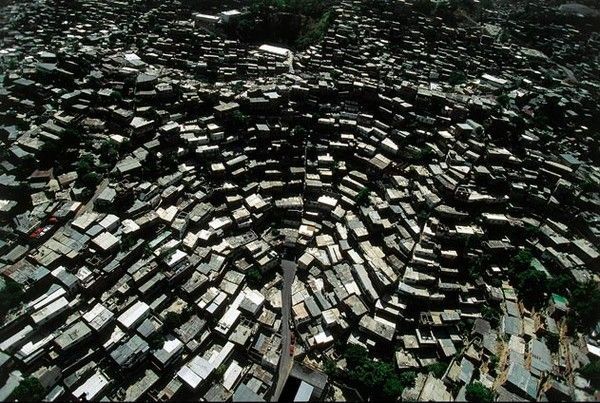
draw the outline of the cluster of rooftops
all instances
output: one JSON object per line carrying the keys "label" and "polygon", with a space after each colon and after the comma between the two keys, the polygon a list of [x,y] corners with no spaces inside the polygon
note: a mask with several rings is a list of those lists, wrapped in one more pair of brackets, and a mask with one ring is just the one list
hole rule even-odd
{"label": "cluster of rooftops", "polygon": [[[508,268],[509,259],[525,249],[532,251],[531,267],[550,278],[564,274],[578,283],[597,282],[600,265],[599,240],[598,97],[597,65],[586,58],[600,54],[597,33],[590,33],[583,17],[574,17],[582,27],[552,19],[561,10],[538,3],[539,19],[510,19],[520,6],[499,4],[487,10],[477,1],[470,3],[470,20],[459,24],[417,11],[418,1],[396,0],[381,8],[356,0],[332,2],[333,20],[321,41],[299,52],[276,44],[253,45],[225,37],[219,27],[247,14],[243,0],[217,13],[193,12],[181,2],[80,0],[72,3],[22,2],[2,8],[0,112],[0,291],[15,282],[22,293],[20,302],[0,313],[0,400],[7,400],[25,377],[37,378],[50,401],[71,398],[92,400],[183,399],[258,401],[273,397],[281,355],[294,354],[293,376],[303,381],[295,400],[322,399],[333,382],[323,372],[327,359],[345,370],[344,348],[351,344],[363,346],[374,359],[392,361],[397,371],[418,371],[415,386],[403,390],[402,399],[464,401],[466,385],[476,381],[490,388],[499,400],[594,400],[592,384],[575,370],[600,357],[597,333],[563,336],[569,305],[566,295],[549,294],[539,310],[524,304]],[[296,349],[282,350],[282,308],[290,303]],[[282,300],[282,258],[297,264],[290,301]],[[468,274],[468,266],[485,256],[490,264],[477,277]],[[492,306],[501,313],[497,325],[482,317],[483,309]],[[427,371],[431,363],[448,363],[443,377]],[[561,339],[557,352],[547,346],[550,336]]]}

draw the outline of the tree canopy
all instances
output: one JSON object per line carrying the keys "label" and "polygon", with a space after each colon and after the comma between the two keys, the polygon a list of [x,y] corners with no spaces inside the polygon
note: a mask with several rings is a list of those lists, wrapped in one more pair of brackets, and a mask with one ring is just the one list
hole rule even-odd
{"label": "tree canopy", "polygon": [[41,401],[45,396],[45,392],[43,387],[37,378],[30,376],[23,379],[15,389],[12,393],[9,399],[11,400],[26,401]]}
{"label": "tree canopy", "polygon": [[589,379],[595,389],[600,388],[600,360],[596,360],[587,364],[579,370],[580,374]]}
{"label": "tree canopy", "polygon": [[466,391],[465,396],[467,401],[474,402],[492,402],[494,398],[494,395],[492,391],[479,382],[474,382],[466,386]]}
{"label": "tree canopy", "polygon": [[4,282],[4,286],[1,287],[3,280],[0,280],[0,315],[3,315],[16,306],[20,303],[23,297],[23,290],[19,284],[12,280],[9,279]]}
{"label": "tree canopy", "polygon": [[398,375],[394,368],[393,364],[383,361],[376,361],[369,358],[367,350],[361,346],[355,345],[349,345],[346,349],[344,355],[347,365],[346,379],[357,386],[359,390],[375,399],[381,399],[390,400],[398,398],[402,393],[405,388],[414,386],[416,377],[416,373],[411,371],[405,372]]}
{"label": "tree canopy", "polygon": [[588,328],[597,324],[600,319],[600,311],[598,308],[600,305],[600,291],[595,283],[590,281],[590,282],[580,285],[573,290],[570,300],[571,309],[576,316],[578,325],[583,328]]}

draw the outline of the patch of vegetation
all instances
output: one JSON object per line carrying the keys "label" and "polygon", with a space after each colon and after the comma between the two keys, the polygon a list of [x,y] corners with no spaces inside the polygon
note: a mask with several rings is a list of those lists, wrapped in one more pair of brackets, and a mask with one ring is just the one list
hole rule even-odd
{"label": "patch of vegetation", "polygon": [[43,387],[37,378],[30,376],[20,381],[19,385],[15,389],[10,396],[8,400],[27,401],[41,401],[45,396],[45,392]]}
{"label": "patch of vegetation", "polygon": [[590,281],[590,282],[577,286],[573,291],[570,300],[571,313],[575,316],[575,323],[582,329],[588,329],[597,324],[600,319],[600,311],[598,308],[600,305],[600,291],[594,282]]}
{"label": "patch of vegetation", "polygon": [[494,4],[492,0],[481,0],[480,4],[483,9],[492,9],[494,8]]}
{"label": "patch of vegetation", "polygon": [[600,389],[600,360],[594,360],[583,367],[579,369],[579,373],[583,376],[591,381],[592,385],[595,389]]}
{"label": "patch of vegetation", "polygon": [[178,327],[184,323],[184,319],[182,314],[174,312],[168,312],[166,313],[164,322],[166,327],[170,329],[174,329]]}
{"label": "patch of vegetation", "polygon": [[506,108],[509,106],[510,100],[509,96],[506,94],[500,94],[496,99],[496,100],[498,103],[500,105],[505,108]]}
{"label": "patch of vegetation", "polygon": [[479,382],[474,382],[466,386],[466,391],[465,396],[467,401],[472,402],[493,402],[494,396],[493,392],[488,388]]}
{"label": "patch of vegetation", "polygon": [[463,71],[453,71],[450,75],[448,81],[450,85],[458,85],[463,83],[466,82],[467,77],[466,76]]}
{"label": "patch of vegetation", "polygon": [[257,268],[252,268],[247,272],[246,276],[248,284],[251,288],[258,289],[262,288],[263,280],[263,275],[261,271]]}
{"label": "patch of vegetation", "polygon": [[541,235],[541,231],[539,227],[537,227],[530,225],[526,225],[524,230],[526,238],[529,239],[538,239]]}
{"label": "patch of vegetation", "polygon": [[499,359],[496,355],[492,355],[490,358],[490,362],[489,360],[491,366],[494,371],[498,368],[499,363]]}
{"label": "patch of vegetation", "polygon": [[119,145],[115,141],[111,140],[103,141],[100,147],[99,152],[100,160],[104,162],[111,163],[116,163],[119,157],[119,151],[118,153]]}
{"label": "patch of vegetation", "polygon": [[324,373],[331,377],[336,377],[338,374],[338,370],[336,364],[336,362],[330,359],[326,359],[323,365],[323,369]]}
{"label": "patch of vegetation", "polygon": [[569,290],[574,290],[577,286],[573,278],[567,274],[562,273],[554,276],[547,281],[547,286],[548,292],[557,294],[562,295]]}
{"label": "patch of vegetation", "polygon": [[76,167],[76,171],[78,175],[78,181],[80,184],[88,189],[95,189],[95,188],[101,180],[101,177],[94,170],[94,159],[92,155],[86,154],[81,157],[77,163]]}
{"label": "patch of vegetation", "polygon": [[436,378],[441,379],[444,375],[448,367],[448,364],[444,362],[436,362],[425,367],[426,371],[433,374]]}
{"label": "patch of vegetation", "polygon": [[215,370],[215,375],[217,380],[223,380],[225,372],[226,372],[227,368],[225,364],[220,364]]}
{"label": "patch of vegetation", "polygon": [[559,350],[560,341],[558,335],[552,333],[548,333],[545,337],[546,341],[546,344],[552,353],[557,353]]}
{"label": "patch of vegetation", "polygon": [[148,344],[152,350],[156,350],[162,348],[166,339],[165,340],[165,336],[160,333],[157,332],[153,334],[148,338]]}
{"label": "patch of vegetation", "polygon": [[296,48],[303,49],[307,48],[312,45],[318,43],[324,36],[328,28],[333,20],[333,15],[331,11],[327,11],[317,20],[311,24],[307,24],[305,28],[296,40],[295,45]]}
{"label": "patch of vegetation", "polygon": [[475,259],[474,259],[467,269],[468,276],[471,280],[475,280],[481,276],[485,275],[486,271],[490,265],[490,257],[486,255],[483,255]]}
{"label": "patch of vegetation", "polygon": [[548,290],[548,278],[545,273],[534,268],[531,264],[533,260],[533,255],[530,249],[525,248],[521,250],[510,260],[508,265],[509,271],[515,282],[515,288],[520,296],[525,302],[534,306],[541,306],[545,301],[545,295]]}
{"label": "patch of vegetation", "polygon": [[494,328],[498,326],[500,319],[501,314],[498,310],[491,307],[487,305],[484,305],[481,311],[483,319],[484,319],[490,322],[490,323]]}
{"label": "patch of vegetation", "polygon": [[516,278],[516,288],[523,299],[528,302],[534,305],[539,306],[543,303],[545,298],[547,277],[544,273],[533,268],[530,268],[525,271],[518,274]]}
{"label": "patch of vegetation", "polygon": [[10,279],[5,281],[4,286],[0,290],[0,316],[4,315],[11,309],[15,307],[22,302],[24,292],[21,287],[18,283]]}
{"label": "patch of vegetation", "polygon": [[400,396],[405,388],[414,386],[417,374],[413,371],[409,371],[397,374],[392,363],[381,361],[376,361],[369,358],[367,350],[361,346],[353,345],[349,345],[344,353],[344,357],[347,363],[347,370],[342,375],[345,380],[353,385],[356,385],[357,389],[366,396],[370,396],[373,399],[395,400]]}
{"label": "patch of vegetation", "polygon": [[420,160],[429,161],[436,155],[434,151],[429,147],[424,147],[422,148],[421,148],[417,155],[417,159]]}
{"label": "patch of vegetation", "polygon": [[363,187],[358,193],[355,198],[355,200],[356,204],[366,206],[368,203],[368,199],[370,192],[370,191],[367,187]]}
{"label": "patch of vegetation", "polygon": [[225,28],[226,32],[242,40],[250,40],[256,43],[276,43],[298,49],[303,49],[320,41],[325,34],[333,19],[333,15],[329,6],[320,0],[255,0],[251,4],[246,15],[229,23]]}
{"label": "patch of vegetation", "polygon": [[231,120],[229,123],[231,129],[234,130],[238,130],[247,128],[248,122],[248,117],[242,112],[238,110],[234,111],[232,115]]}
{"label": "patch of vegetation", "polygon": [[511,259],[508,266],[511,273],[516,273],[524,271],[530,268],[531,263],[533,259],[533,255],[531,250],[527,248],[521,250],[514,256]]}
{"label": "patch of vegetation", "polygon": [[592,193],[600,191],[600,185],[592,180],[588,178],[581,184],[581,190],[585,193]]}

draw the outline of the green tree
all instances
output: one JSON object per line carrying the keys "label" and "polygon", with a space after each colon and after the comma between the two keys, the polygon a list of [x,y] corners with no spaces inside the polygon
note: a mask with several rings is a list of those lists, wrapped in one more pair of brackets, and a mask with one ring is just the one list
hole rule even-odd
{"label": "green tree", "polygon": [[224,375],[227,369],[227,368],[225,364],[221,364],[215,369],[215,373],[216,379],[220,381],[223,380]]}
{"label": "green tree", "polygon": [[302,137],[306,137],[306,136],[308,132],[306,128],[302,126],[295,126],[293,130],[292,131],[294,135]]}
{"label": "green tree", "polygon": [[94,158],[93,156],[89,154],[84,154],[86,155],[81,156],[76,165],[76,170],[79,177],[83,177],[84,176],[88,173],[93,171],[94,165]]}
{"label": "green tree", "polygon": [[479,382],[474,382],[466,386],[465,396],[467,401],[474,402],[493,402],[494,395],[492,391]]}
{"label": "green tree", "polygon": [[101,176],[94,172],[88,172],[80,178],[80,181],[82,185],[89,189],[95,189],[95,187],[99,184],[101,180]]}
{"label": "green tree", "polygon": [[526,225],[524,230],[526,238],[529,239],[538,239],[541,235],[541,231],[539,227],[537,227],[530,225]]}
{"label": "green tree", "polygon": [[491,0],[482,0],[481,3],[481,7],[484,9],[493,9],[494,7],[493,1]]}
{"label": "green tree", "polygon": [[600,389],[600,360],[597,359],[587,364],[583,367],[579,369],[580,374],[591,381],[592,385],[595,389]]}
{"label": "green tree", "polygon": [[500,105],[505,108],[508,107],[509,103],[510,103],[510,99],[507,94],[500,94],[496,99],[496,100],[498,103]]}
{"label": "green tree", "polygon": [[323,38],[333,19],[333,14],[329,11],[323,14],[316,22],[310,23],[305,30],[297,39],[295,43],[296,47],[300,49],[304,49],[318,42]]}
{"label": "green tree", "polygon": [[560,340],[558,335],[553,333],[549,333],[545,336],[546,340],[546,343],[551,352],[556,353],[559,351]]}
{"label": "green tree", "polygon": [[160,333],[157,332],[153,334],[148,338],[148,344],[152,350],[154,350],[161,349],[163,346],[165,341],[165,337]]}
{"label": "green tree", "polygon": [[52,166],[57,159],[59,157],[63,154],[60,146],[56,142],[52,141],[46,141],[42,146],[39,151],[38,156],[41,165],[46,166]]}
{"label": "green tree", "polygon": [[233,112],[231,119],[231,128],[234,129],[242,129],[247,127],[248,122],[248,118],[245,114],[238,110],[237,110]]}
{"label": "green tree", "polygon": [[509,269],[512,273],[516,273],[524,271],[530,268],[531,262],[533,259],[533,255],[531,250],[527,248],[521,250],[514,256],[513,256],[509,262]]}
{"label": "green tree", "polygon": [[493,370],[495,370],[498,368],[499,362],[499,358],[495,355],[491,355],[489,363],[491,364]]}
{"label": "green tree", "polygon": [[455,70],[449,76],[449,77],[448,81],[450,85],[456,85],[461,84],[465,82],[467,78],[463,71]]}
{"label": "green tree", "polygon": [[337,375],[337,368],[335,360],[327,359],[324,361],[323,368],[323,372],[329,376],[332,377],[336,377]]}
{"label": "green tree", "polygon": [[368,351],[363,347],[359,345],[351,344],[347,346],[347,347],[344,353],[344,358],[345,358],[349,368],[353,368],[358,366],[364,363],[368,358]]}
{"label": "green tree", "polygon": [[174,150],[168,150],[170,151],[165,151],[165,152],[161,160],[161,164],[166,170],[171,171],[175,170],[177,167],[179,163],[179,158]]}
{"label": "green tree", "polygon": [[114,140],[108,140],[103,142],[100,146],[99,152],[101,161],[109,163],[114,163],[118,160],[119,154],[118,149],[118,145]]}
{"label": "green tree", "polygon": [[4,315],[6,313],[11,309],[15,307],[22,302],[23,297],[24,293],[21,286],[16,282],[10,279],[4,280],[0,277],[0,315]]}
{"label": "green tree", "polygon": [[547,276],[542,272],[532,268],[531,268],[523,272],[522,272],[517,275],[517,289],[524,300],[539,305],[543,303],[546,290],[546,284]]}
{"label": "green tree", "polygon": [[111,93],[111,96],[117,101],[121,101],[123,100],[123,96],[121,92],[117,90],[113,90]]}
{"label": "green tree", "polygon": [[363,187],[358,193],[355,198],[355,200],[356,204],[361,205],[367,205],[368,199],[370,192],[370,191],[367,187]]}
{"label": "green tree", "polygon": [[573,291],[570,300],[571,309],[576,316],[578,325],[582,328],[586,329],[597,324],[600,319],[600,311],[598,308],[600,305],[600,291],[594,282],[590,281],[590,282],[580,285]]}
{"label": "green tree", "polygon": [[417,11],[427,15],[431,14],[434,11],[435,7],[434,3],[430,0],[416,0],[413,5],[413,6]]}
{"label": "green tree", "polygon": [[183,323],[183,319],[182,314],[170,311],[165,316],[165,323],[166,327],[170,329],[174,329],[181,325]]}
{"label": "green tree", "polygon": [[385,382],[383,386],[383,394],[386,399],[393,399],[401,395],[405,387],[403,386],[401,381],[396,377],[389,377]]}
{"label": "green tree", "polygon": [[497,327],[499,323],[500,317],[500,312],[496,309],[493,308],[488,305],[483,305],[481,311],[483,319],[489,321],[492,326],[493,327]]}
{"label": "green tree", "polygon": [[12,393],[8,400],[29,401],[41,401],[45,396],[45,392],[43,387],[37,378],[29,376],[22,380]]}
{"label": "green tree", "polygon": [[437,362],[432,364],[431,364],[426,367],[426,370],[434,375],[436,378],[441,379],[444,375],[448,367],[448,364],[444,362]]}
{"label": "green tree", "polygon": [[600,185],[592,180],[588,178],[583,182],[581,184],[581,190],[585,193],[591,193],[598,192],[600,188]]}
{"label": "green tree", "polygon": [[263,278],[262,272],[257,268],[251,268],[247,273],[246,275],[248,284],[253,288],[260,288],[262,284]]}
{"label": "green tree", "polygon": [[576,284],[574,280],[571,276],[567,274],[562,273],[554,276],[547,281],[547,286],[548,292],[557,294],[562,295],[568,290],[572,290],[576,288]]}
{"label": "green tree", "polygon": [[415,384],[416,379],[417,375],[416,372],[412,371],[406,371],[401,374],[398,379],[403,388],[409,388],[414,386]]}

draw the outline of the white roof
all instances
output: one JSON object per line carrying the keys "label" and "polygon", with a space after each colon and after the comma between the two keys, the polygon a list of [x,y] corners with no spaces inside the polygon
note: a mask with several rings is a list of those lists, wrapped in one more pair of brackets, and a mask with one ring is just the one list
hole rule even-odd
{"label": "white roof", "polygon": [[119,217],[116,217],[118,216],[112,214],[108,214],[104,219],[100,221],[99,225],[106,229],[111,230],[119,221]]}
{"label": "white roof", "polygon": [[234,360],[224,373],[223,385],[226,389],[231,391],[233,386],[239,377],[241,373],[243,368]]}
{"label": "white roof", "polygon": [[73,221],[71,225],[82,230],[86,229],[98,218],[98,214],[94,212],[87,212],[73,220]]}
{"label": "white roof", "polygon": [[73,393],[74,397],[81,398],[85,394],[86,400],[91,400],[97,397],[97,395],[101,393],[109,383],[108,378],[98,371],[84,382],[81,386],[76,389]]}
{"label": "white roof", "polygon": [[108,232],[103,232],[94,238],[92,241],[95,245],[104,250],[107,250],[118,244],[119,240],[120,239],[116,237],[112,234]]}
{"label": "white roof", "polygon": [[38,311],[32,314],[31,317],[34,323],[37,324],[43,322],[47,319],[52,318],[56,316],[65,310],[69,304],[69,301],[65,297],[61,297]]}
{"label": "white roof", "polygon": [[178,371],[177,376],[184,382],[194,389],[199,385],[203,378],[198,375],[187,366],[184,366]]}
{"label": "white roof", "polygon": [[186,253],[178,249],[170,256],[170,257],[168,261],[166,262],[169,267],[172,267],[183,260],[187,255]]}
{"label": "white roof", "polygon": [[162,348],[164,350],[168,353],[171,353],[180,349],[183,345],[183,344],[180,340],[176,338],[171,338],[173,339],[166,340]]}
{"label": "white roof", "polygon": [[128,309],[122,314],[117,318],[118,322],[122,324],[126,329],[130,328],[144,316],[149,312],[150,308],[147,304],[141,301],[138,301]]}
{"label": "white roof", "polygon": [[198,19],[206,21],[219,21],[220,18],[218,16],[205,14],[200,13],[196,13],[193,15],[195,19]]}
{"label": "white roof", "polygon": [[139,230],[140,226],[134,221],[130,219],[126,219],[122,221],[123,231],[124,234],[127,234],[135,232]]}
{"label": "white roof", "polygon": [[228,341],[225,345],[217,355],[213,355],[210,360],[211,363],[215,368],[221,365],[225,360],[231,353],[234,347],[233,343]]}
{"label": "white roof", "polygon": [[311,396],[314,389],[314,387],[304,381],[302,381],[296,394],[293,400],[295,402],[307,402],[309,401]]}
{"label": "white roof", "polygon": [[268,53],[274,54],[280,56],[287,56],[287,55],[292,52],[288,49],[281,47],[271,46],[273,45],[271,45],[264,44],[259,47],[259,50]]}
{"label": "white roof", "polygon": [[83,315],[83,319],[91,326],[98,331],[100,329],[114,316],[113,313],[101,304],[97,303],[91,310],[87,312]]}
{"label": "white roof", "polygon": [[195,389],[199,385],[201,381],[207,378],[214,369],[214,365],[207,360],[200,356],[196,356],[189,362],[178,371],[177,375],[185,382],[191,387]]}

